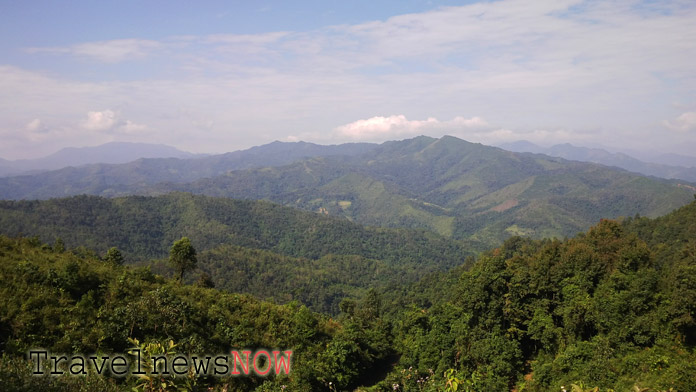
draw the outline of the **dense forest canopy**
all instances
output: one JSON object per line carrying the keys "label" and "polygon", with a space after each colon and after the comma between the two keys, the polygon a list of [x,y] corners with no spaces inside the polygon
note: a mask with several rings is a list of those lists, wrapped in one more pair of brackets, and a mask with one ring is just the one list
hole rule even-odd
{"label": "dense forest canopy", "polygon": [[[44,242],[53,242],[57,237],[70,248],[84,246],[102,256],[110,247],[117,247],[126,263],[144,263],[168,257],[171,244],[182,237],[188,237],[198,251],[201,271],[208,273],[216,287],[234,292],[250,293],[265,298],[285,301],[300,300],[315,310],[337,314],[339,302],[346,296],[356,297],[372,287],[413,282],[430,272],[452,268],[474,254],[464,243],[422,230],[364,227],[347,220],[280,206],[264,201],[236,200],[178,193],[155,197],[129,197],[108,199],[94,196],[80,196],[42,201],[0,201],[0,234],[15,236],[20,234],[37,235]],[[167,273],[166,263],[154,261],[156,272]]]}
{"label": "dense forest canopy", "polygon": [[[229,388],[228,390],[274,390],[284,385],[292,390],[452,391],[454,383],[478,392],[487,390],[543,391],[574,387],[626,390],[633,389],[690,391],[696,378],[696,201],[660,219],[634,217],[621,221],[604,220],[586,232],[567,240],[515,238],[447,272],[434,272],[422,280],[395,290],[393,284],[339,302],[340,314],[336,318],[312,312],[294,300],[283,306],[262,302],[241,294],[223,293],[201,282],[187,285],[152,274],[148,268],[121,265],[63,241],[43,245],[37,238],[0,238],[0,337],[3,353],[0,382],[8,388],[18,383],[43,390],[99,387],[100,390],[137,386],[137,379],[30,377],[30,364],[21,357],[31,347],[42,347],[56,352],[126,351],[137,338],[138,342],[164,343],[174,341],[177,349],[186,352],[228,350],[230,347],[292,347],[297,356],[294,373],[289,377],[256,378],[189,378],[185,388]],[[290,256],[236,246],[228,251],[246,254],[247,263],[276,257],[290,258],[279,262],[298,262]],[[327,260],[303,268],[322,270],[343,263],[349,268],[357,259]],[[166,383],[183,383],[184,379],[164,380]],[[273,290],[274,280],[263,282]]]}

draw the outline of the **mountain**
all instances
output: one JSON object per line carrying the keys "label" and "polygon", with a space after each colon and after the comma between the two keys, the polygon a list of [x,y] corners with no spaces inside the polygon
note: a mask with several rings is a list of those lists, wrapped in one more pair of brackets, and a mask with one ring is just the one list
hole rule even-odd
{"label": "mountain", "polygon": [[0,199],[42,199],[83,194],[89,194],[107,196],[118,196],[136,193],[140,189],[162,182],[187,182],[220,175],[232,170],[283,165],[305,158],[338,155],[361,155],[377,145],[365,143],[353,143],[327,146],[301,142],[276,142],[244,150],[192,159],[163,158],[149,159],[140,159],[124,164],[97,164],[78,167],[69,167],[58,170],[31,175],[0,178]]}
{"label": "mountain", "polygon": [[0,197],[5,199],[50,198],[86,193],[107,196],[130,195],[160,195],[175,191],[242,199],[264,199],[288,206],[344,217],[364,225],[394,227],[423,228],[443,235],[476,243],[479,251],[498,244],[511,235],[523,235],[537,238],[570,236],[591,226],[602,218],[633,215],[658,216],[688,202],[693,192],[690,184],[650,178],[595,164],[577,162],[541,155],[519,154],[447,136],[440,139],[422,137],[379,144],[320,146],[307,143],[276,143],[238,152],[196,159],[145,159],[122,165],[101,165],[72,168],[30,176],[22,176],[0,179]]}
{"label": "mountain", "polygon": [[[102,254],[112,247],[117,247],[128,262],[144,262],[152,258],[166,258],[173,241],[185,236],[189,237],[200,255],[200,268],[210,273],[216,286],[232,291],[256,294],[263,298],[284,302],[299,300],[316,310],[337,314],[338,305],[343,298],[360,294],[369,288],[394,283],[412,282],[431,272],[445,270],[460,264],[474,253],[463,244],[422,230],[366,228],[346,220],[281,206],[262,201],[222,199],[179,193],[156,197],[129,197],[108,199],[94,196],[80,196],[42,201],[0,201],[0,234],[34,236],[45,242],[52,242],[59,237],[68,248],[85,246]],[[271,291],[266,290],[269,284],[275,288]]]}
{"label": "mountain", "polygon": [[384,143],[364,154],[356,156],[314,158],[279,167],[233,171],[225,175],[182,184],[166,183],[147,188],[143,193],[158,194],[174,190],[214,196],[248,199],[267,199],[281,204],[348,218],[362,224],[378,226],[424,228],[444,235],[480,243],[480,249],[499,244],[510,235],[523,235],[537,238],[570,236],[591,226],[602,218],[634,215],[659,216],[690,201],[695,189],[687,184],[650,178],[595,164],[568,161],[541,155],[517,154],[497,148],[471,143],[452,137],[438,139],[419,137],[414,139]]}
{"label": "mountain", "polygon": [[98,163],[111,164],[118,164],[130,162],[142,158],[192,158],[198,155],[179,150],[173,147],[157,144],[121,142],[113,142],[93,147],[71,147],[62,149],[57,152],[43,158],[8,161],[4,160],[0,161],[0,176],[18,175],[22,173],[54,170],[72,166],[79,166]]}
{"label": "mountain", "polygon": [[679,179],[696,183],[696,158],[677,155],[661,155],[652,159],[661,162],[679,162],[684,166],[676,166],[642,161],[626,154],[609,152],[603,149],[595,148],[578,147],[571,144],[560,144],[547,148],[541,147],[527,141],[520,141],[499,145],[504,149],[517,152],[527,152],[547,155],[572,160],[597,163],[604,165],[618,167],[630,171],[647,175],[670,179]]}
{"label": "mountain", "polygon": [[[182,193],[154,197],[136,196],[109,198],[83,195],[60,199],[0,202],[0,232],[33,236],[0,240],[0,390],[58,390],[140,390],[149,388],[254,391],[283,390],[314,391],[328,390],[413,391],[450,390],[455,385],[478,391],[620,390],[693,391],[696,365],[696,200],[656,219],[632,215],[618,220],[605,219],[571,238],[539,240],[514,236],[472,258],[464,244],[423,230],[365,227],[324,213],[333,205],[312,198],[322,213],[312,213],[261,201],[220,198]],[[653,179],[601,166],[530,154],[517,154],[452,139],[417,138],[384,144],[361,156],[319,157],[279,167],[238,171],[208,181],[235,180],[216,190],[298,195],[310,190],[337,191],[376,194],[373,214],[391,205],[383,201],[411,194],[447,205],[453,211],[475,211],[478,202],[496,193],[521,200],[506,210],[521,208],[531,196],[541,206],[540,216],[562,217],[551,205],[579,214],[601,214],[591,210],[608,207],[610,212],[639,207],[658,209],[696,190],[688,184]],[[25,359],[28,351],[40,348],[56,353],[125,353],[135,345],[144,352],[145,366],[152,354],[228,353],[232,350],[294,349],[293,374],[262,377],[197,377],[190,375],[67,376],[33,375],[34,364]],[[183,281],[168,279],[163,259],[170,245],[182,236],[189,236],[198,251],[198,272]],[[350,175],[352,187],[357,174],[370,181],[362,188],[312,186]],[[113,245],[121,247],[128,263],[97,257]],[[341,198],[337,207],[348,213],[354,205]],[[484,193],[470,200],[460,199],[472,190]],[[315,314],[297,301],[331,314]],[[276,304],[261,301],[238,291],[273,300]],[[271,176],[255,184],[254,176]]]}

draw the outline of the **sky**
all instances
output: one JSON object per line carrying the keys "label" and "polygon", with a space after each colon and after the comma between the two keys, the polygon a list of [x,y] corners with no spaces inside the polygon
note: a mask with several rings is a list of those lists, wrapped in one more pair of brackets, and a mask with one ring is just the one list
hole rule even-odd
{"label": "sky", "polygon": [[11,160],[41,157],[68,146],[91,146],[113,141],[160,143],[197,153],[220,153],[272,142],[301,140],[323,144],[404,139],[423,134],[437,137],[447,134],[475,142],[493,145],[525,139],[544,146],[560,143],[696,155],[696,2],[692,0],[658,1],[587,1],[565,0],[431,1],[178,1],[0,1],[0,157]]}

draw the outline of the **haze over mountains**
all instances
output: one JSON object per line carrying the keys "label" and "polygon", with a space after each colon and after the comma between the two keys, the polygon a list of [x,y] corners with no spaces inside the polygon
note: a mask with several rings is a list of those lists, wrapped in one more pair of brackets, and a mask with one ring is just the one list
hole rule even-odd
{"label": "haze over mountains", "polygon": [[130,162],[142,158],[192,158],[202,156],[199,154],[195,154],[183,151],[170,146],[159,144],[123,142],[112,142],[92,147],[71,147],[65,148],[45,157],[36,159],[25,159],[12,161],[0,159],[0,176],[20,175],[24,173],[54,170],[70,166],[78,166],[101,163],[106,164],[120,164]]}
{"label": "haze over mountains", "polygon": [[524,235],[538,238],[569,236],[586,229],[601,219],[639,214],[649,216],[662,215],[690,201],[694,190],[690,184],[645,177],[618,169],[546,156],[515,153],[447,136],[437,139],[425,136],[380,144],[353,144],[323,146],[307,143],[274,143],[242,151],[194,159],[142,159],[122,165],[100,164],[0,179],[0,197],[4,199],[42,199],[87,194],[110,197],[129,195],[160,195],[176,191],[220,197],[269,200],[284,205],[346,218],[365,225],[427,229],[445,236],[471,241],[480,249],[498,244],[511,235]]}
{"label": "haze over mountains", "polygon": [[527,152],[552,156],[572,160],[597,163],[609,166],[613,166],[637,173],[664,178],[680,179],[696,183],[696,157],[673,154],[649,154],[634,152],[645,156],[646,161],[637,159],[630,155],[619,152],[610,152],[604,149],[598,148],[579,147],[568,143],[555,145],[550,147],[542,147],[527,141],[518,141],[511,143],[506,143],[498,146],[504,149],[517,152]]}

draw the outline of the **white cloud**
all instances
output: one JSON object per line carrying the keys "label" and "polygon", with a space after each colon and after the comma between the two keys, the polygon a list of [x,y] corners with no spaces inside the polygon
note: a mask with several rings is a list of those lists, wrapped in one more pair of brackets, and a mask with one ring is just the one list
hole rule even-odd
{"label": "white cloud", "polygon": [[228,44],[240,44],[257,46],[275,43],[283,38],[288,36],[289,32],[269,32],[271,33],[249,34],[217,34],[209,35],[203,38],[203,41],[207,43]]}
{"label": "white cloud", "polygon": [[696,130],[696,112],[686,112],[678,116],[675,120],[669,121],[664,121],[663,124],[668,128],[675,131],[682,132],[686,132]]}
{"label": "white cloud", "polygon": [[115,63],[145,57],[154,50],[161,47],[163,44],[157,41],[138,39],[117,39],[117,40],[90,42],[64,47],[45,47],[29,48],[25,50],[30,53],[43,53],[66,54],[82,57],[90,58],[107,63]]}
{"label": "white cloud", "polygon": [[[16,66],[0,66],[0,107],[9,108],[0,126],[0,132],[15,132],[36,116],[51,121],[51,130],[74,127],[75,121],[96,108],[118,108],[111,118],[105,110],[85,119],[79,131],[56,141],[82,142],[82,138],[121,133],[184,146],[200,151],[226,151],[280,139],[289,134],[318,141],[379,140],[425,134],[436,136],[446,133],[477,141],[526,139],[576,141],[590,138],[576,129],[593,129],[598,143],[608,139],[626,146],[666,144],[663,125],[675,130],[669,137],[670,144],[683,146],[693,128],[689,115],[662,122],[671,116],[670,102],[693,102],[696,78],[693,60],[696,56],[696,3],[665,0],[646,6],[630,0],[611,2],[502,0],[442,8],[359,24],[333,26],[306,31],[168,37],[158,41],[131,39],[81,43],[61,47],[28,49],[33,53],[50,53],[87,57],[112,65],[74,63],[53,69],[48,61],[42,71],[28,71]],[[144,66],[134,73],[133,68],[114,63],[141,58]],[[207,137],[190,137],[204,128]],[[479,117],[455,118],[461,113],[475,114]],[[0,146],[14,154],[16,146]],[[190,125],[210,122],[209,128]],[[373,118],[375,113],[396,115]],[[132,121],[118,118],[125,112]]]}
{"label": "white cloud", "polygon": [[339,137],[346,137],[358,140],[371,140],[375,138],[388,138],[406,135],[411,135],[420,132],[429,125],[433,125],[438,123],[437,119],[431,118],[423,121],[409,120],[403,115],[393,115],[388,117],[378,116],[363,120],[359,120],[336,128],[336,132]]}
{"label": "white cloud", "polygon": [[298,136],[291,136],[284,139],[289,141],[308,140],[341,142],[358,140],[363,141],[379,142],[422,135],[437,137],[445,135],[450,135],[474,142],[478,142],[491,145],[521,140],[526,140],[545,145],[567,142],[586,143],[591,142],[597,138],[596,132],[564,129],[548,129],[514,130],[492,125],[480,117],[467,118],[459,116],[447,121],[441,121],[435,118],[429,118],[425,120],[409,120],[403,115],[393,115],[387,117],[379,116],[353,122],[336,128],[328,139],[318,134],[305,133]]}
{"label": "white cloud", "polygon": [[360,120],[335,128],[333,137],[339,140],[361,140],[380,141],[423,134],[438,136],[449,133],[454,134],[478,130],[486,130],[492,127],[482,118],[478,117],[466,118],[458,116],[448,121],[441,121],[432,117],[425,120],[408,120],[404,114],[387,116],[378,116],[367,119]]}
{"label": "white cloud", "polygon": [[82,123],[83,128],[93,131],[106,131],[111,129],[117,124],[116,117],[116,113],[108,109],[103,111],[91,111],[87,113],[87,118]]}
{"label": "white cloud", "polygon": [[136,123],[130,120],[122,120],[119,118],[119,114],[109,109],[101,111],[91,111],[87,113],[87,117],[81,124],[82,127],[87,130],[107,133],[120,134],[128,134],[133,135],[141,133],[149,129],[146,125]]}
{"label": "white cloud", "polygon": [[25,129],[26,130],[30,132],[34,132],[41,131],[46,129],[40,119],[36,118],[26,124]]}

